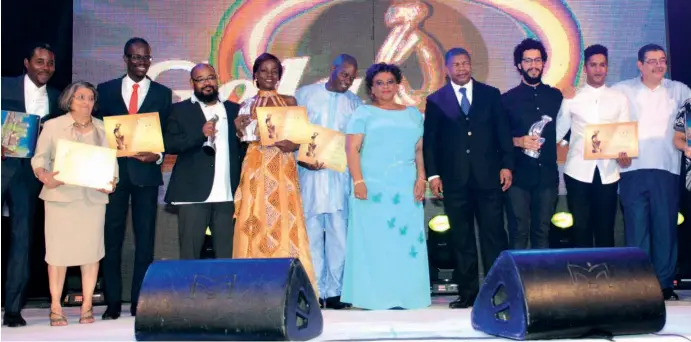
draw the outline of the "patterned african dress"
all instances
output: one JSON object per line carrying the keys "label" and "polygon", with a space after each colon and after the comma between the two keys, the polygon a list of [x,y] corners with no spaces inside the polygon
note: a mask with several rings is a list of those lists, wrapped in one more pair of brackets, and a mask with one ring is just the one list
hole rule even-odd
{"label": "patterned african dress", "polygon": [[[242,167],[240,183],[235,195],[235,230],[233,242],[233,258],[298,258],[304,267],[315,290],[318,297],[318,287],[315,278],[306,230],[298,179],[297,166],[294,153],[282,153],[278,147],[265,147],[260,145],[259,141],[252,141],[249,145]],[[284,100],[274,92],[262,92],[242,103],[239,115],[252,115],[253,125],[256,121],[256,107],[273,106],[286,106]]]}

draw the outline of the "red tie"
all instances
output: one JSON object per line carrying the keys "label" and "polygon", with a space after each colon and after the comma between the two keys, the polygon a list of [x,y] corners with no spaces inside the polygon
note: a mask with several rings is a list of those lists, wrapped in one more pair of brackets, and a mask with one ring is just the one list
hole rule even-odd
{"label": "red tie", "polygon": [[138,95],[137,91],[139,87],[139,85],[138,84],[134,84],[129,104],[129,114],[136,114],[138,111]]}

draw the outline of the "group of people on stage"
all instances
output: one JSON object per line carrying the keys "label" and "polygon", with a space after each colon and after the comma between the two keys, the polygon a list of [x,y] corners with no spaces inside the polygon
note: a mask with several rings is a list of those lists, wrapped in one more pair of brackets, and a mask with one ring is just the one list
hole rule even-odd
{"label": "group of people on stage", "polygon": [[[688,113],[691,91],[687,86],[664,78],[668,66],[663,48],[654,44],[641,47],[638,56],[639,77],[607,87],[608,50],[597,44],[584,49],[585,87],[561,91],[541,82],[548,55],[541,42],[528,38],[515,47],[514,64],[522,79],[519,85],[502,95],[498,89],[472,78],[472,55],[463,48],[450,48],[443,61],[449,83],[427,97],[424,116],[417,108],[400,105],[396,100],[403,77],[399,66],[381,63],[370,65],[365,76],[368,105],[349,90],[358,74],[358,62],[346,53],[333,60],[328,82],[303,86],[293,97],[276,92],[284,70],[278,57],[265,52],[254,61],[252,75],[258,93],[239,104],[219,98],[219,79],[212,65],[198,64],[190,71],[191,98],[172,104],[172,90],[145,77],[153,57],[147,41],[134,37],[125,44],[123,57],[128,74],[96,86],[84,81],[73,82],[61,95],[45,85],[54,71],[54,54],[49,45],[36,45],[25,58],[26,75],[2,82],[2,109],[42,115],[44,122],[33,159],[2,158],[2,201],[9,200],[13,231],[3,325],[26,325],[19,312],[29,270],[28,261],[33,213],[38,192],[45,203],[46,256],[51,296],[50,325],[67,325],[60,303],[67,266],[81,266],[84,299],[79,323],[94,322],[91,299],[101,263],[107,307],[102,319],[118,319],[121,311],[121,258],[127,213],[131,202],[136,251],[130,314],[136,315],[138,295],[144,274],[153,257],[158,187],[163,184],[160,167],[164,154],[146,153],[119,159],[112,188],[96,190],[60,183],[52,169],[57,138],[106,146],[102,116],[159,112],[166,152],[177,156],[164,201],[178,208],[180,259],[200,259],[207,226],[211,230],[216,258],[299,258],[323,307],[337,309],[352,306],[365,309],[414,309],[431,305],[430,282],[423,205],[426,188],[443,200],[449,223],[459,296],[450,308],[472,307],[479,288],[475,225],[477,219],[482,263],[485,275],[503,249],[548,248],[549,221],[555,209],[558,189],[557,144],[570,132],[570,149],[564,171],[576,247],[614,246],[614,220],[618,190],[624,211],[627,245],[643,248],[650,255],[666,299],[677,297],[671,289],[677,252],[676,227],[681,150],[690,166],[691,151],[686,144],[684,107]],[[258,141],[257,107],[304,106],[310,122],[346,134],[347,173],[295,161],[299,145],[286,139],[265,147]],[[623,153],[615,160],[585,160],[583,154],[585,124],[638,121],[639,157],[632,158]],[[503,217],[505,204],[516,227],[507,235]],[[540,137],[530,133],[532,125],[548,116]],[[211,140],[215,154],[203,148]],[[57,104],[67,114],[58,116]]]}

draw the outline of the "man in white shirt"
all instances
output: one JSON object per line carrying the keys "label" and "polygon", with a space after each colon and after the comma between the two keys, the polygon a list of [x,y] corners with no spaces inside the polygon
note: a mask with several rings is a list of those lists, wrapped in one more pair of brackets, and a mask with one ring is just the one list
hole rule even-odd
{"label": "man in white shirt", "polygon": [[[42,184],[35,178],[30,163],[30,158],[14,158],[2,147],[2,204],[8,203],[11,229],[7,274],[5,278],[5,299],[3,325],[17,327],[27,325],[20,313],[30,273],[30,250],[34,227],[41,230],[44,223],[34,217],[44,211],[38,207],[38,195]],[[39,43],[31,46],[24,60],[25,74],[18,77],[2,77],[2,110],[22,112],[41,116],[41,123],[60,114],[57,104],[59,92],[47,85],[55,70],[55,56],[50,45]]]}
{"label": "man in white shirt", "polygon": [[[154,256],[155,232],[158,203],[158,189],[163,183],[160,165],[165,157],[161,154],[144,151],[130,157],[118,157],[120,177],[116,190],[109,195],[109,202],[106,208],[106,218],[104,230],[105,256],[102,263],[105,297],[108,307],[102,318],[107,319],[116,319],[120,316],[122,287],[121,266],[122,247],[125,235],[127,212],[132,205],[132,227],[135,239],[135,257],[131,290],[131,315],[136,315],[138,296],[143,278]],[[128,74],[97,85],[99,118],[107,116],[158,112],[161,126],[165,126],[166,120],[172,104],[172,90],[157,82],[150,80],[146,75],[152,62],[151,49],[147,41],[141,38],[135,37],[127,41],[123,50],[123,60]]]}
{"label": "man in white shirt", "polygon": [[608,87],[605,83],[608,70],[608,49],[600,44],[590,46],[584,50],[584,68],[586,75],[586,85],[578,90],[574,98],[564,100],[557,118],[557,141],[562,140],[568,131],[571,130],[570,145],[564,171],[564,180],[567,191],[568,208],[574,218],[573,233],[573,243],[575,247],[615,247],[614,227],[617,208],[619,172],[619,167],[626,168],[632,161],[623,152],[618,159],[584,160],[584,150],[590,137],[584,137],[586,125],[625,122],[630,121],[629,111],[627,98],[620,92]]}
{"label": "man in white shirt", "polygon": [[[165,201],[178,207],[178,221],[180,252],[180,259],[200,259],[207,226],[211,230],[213,241],[213,249],[216,258],[232,258],[234,223],[234,210],[233,195],[240,181],[240,169],[243,157],[240,142],[236,135],[234,120],[238,116],[239,105],[229,101],[221,101],[218,96],[218,80],[215,70],[209,64],[199,64],[192,69],[190,82],[194,90],[194,94],[190,99],[174,104],[164,131],[164,141],[167,152],[177,155],[177,157],[166,192]],[[208,142],[214,146],[215,153],[203,146]]]}
{"label": "man in white shirt", "polygon": [[632,120],[638,122],[639,146],[639,156],[633,159],[630,167],[621,170],[620,195],[624,214],[626,238],[627,245],[641,248],[649,254],[657,276],[661,285],[665,299],[679,299],[673,290],[677,258],[677,219],[679,207],[679,178],[681,155],[674,145],[674,119],[678,109],[687,98],[691,97],[691,89],[684,84],[664,78],[667,71],[667,55],[660,45],[650,44],[639,49],[637,66],[642,76],[617,83],[613,88],[623,92],[628,100]]}

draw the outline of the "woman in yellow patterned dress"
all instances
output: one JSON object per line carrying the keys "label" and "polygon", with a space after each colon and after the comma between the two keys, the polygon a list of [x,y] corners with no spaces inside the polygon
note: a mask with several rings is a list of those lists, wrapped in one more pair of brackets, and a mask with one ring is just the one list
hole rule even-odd
{"label": "woman in yellow patterned dress", "polygon": [[259,93],[242,103],[238,117],[235,121],[236,128],[242,135],[242,140],[250,143],[242,166],[240,183],[235,196],[235,229],[233,245],[233,258],[298,258],[306,270],[315,292],[318,297],[318,290],[313,269],[301,200],[296,162],[294,153],[300,146],[288,140],[276,142],[274,146],[262,147],[258,141],[256,107],[287,106],[296,106],[296,100],[293,96],[278,95],[276,88],[283,72],[280,60],[271,54],[264,53],[255,60],[253,67],[253,77]]}

